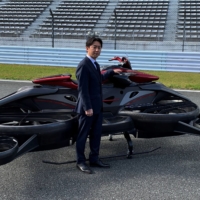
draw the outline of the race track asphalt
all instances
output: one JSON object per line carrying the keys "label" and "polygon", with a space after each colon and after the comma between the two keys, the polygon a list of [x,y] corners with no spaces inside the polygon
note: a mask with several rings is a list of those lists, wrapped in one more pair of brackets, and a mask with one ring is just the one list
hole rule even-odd
{"label": "race track asphalt", "polygon": [[[111,169],[95,169],[95,174],[90,175],[82,173],[76,169],[75,163],[59,165],[45,164],[43,160],[58,162],[62,162],[75,160],[75,150],[74,146],[65,147],[60,149],[40,152],[30,152],[5,165],[0,166],[0,200],[74,200],[72,199],[83,200],[109,200],[113,199],[120,200],[178,200],[200,200],[200,189],[199,185],[200,179],[200,137],[192,135],[181,135],[181,136],[147,139],[136,139],[132,137],[134,146],[134,152],[143,152],[152,150],[160,146],[161,148],[151,153],[135,155],[131,160],[123,157],[105,159],[103,160],[111,165]],[[122,135],[114,136],[114,141],[109,141],[107,136],[102,138],[101,148],[100,157],[124,154],[126,154],[127,147],[126,142]],[[29,83],[5,82],[0,81],[0,98]],[[200,106],[200,92],[180,91],[185,95]],[[86,156],[89,150],[87,144]]]}

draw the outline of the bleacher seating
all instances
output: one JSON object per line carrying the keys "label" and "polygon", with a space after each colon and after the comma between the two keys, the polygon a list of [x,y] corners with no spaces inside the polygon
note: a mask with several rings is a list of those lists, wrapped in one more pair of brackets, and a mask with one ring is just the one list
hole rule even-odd
{"label": "bleacher seating", "polygon": [[[94,28],[107,5],[109,1],[110,0],[87,1],[75,0],[73,1],[67,0],[61,2],[56,9],[57,10],[53,10],[54,18],[54,37],[57,38],[80,38],[85,37],[86,33],[90,31]],[[51,37],[52,35],[52,18],[49,14],[49,16],[40,26],[34,33],[32,36],[35,37]]]}
{"label": "bleacher seating", "polygon": [[133,40],[157,40],[162,41],[163,39],[167,17],[169,4],[169,0],[142,0],[144,1],[138,0],[132,1],[124,0],[120,0],[108,23],[103,35],[104,37],[113,38],[115,37],[115,11],[116,13],[116,22],[117,26],[116,31],[116,38],[127,40],[130,40],[130,38]]}
{"label": "bleacher seating", "polygon": [[[49,12],[50,5],[53,5],[54,21],[54,38],[70,38],[74,39],[85,38],[88,32],[97,31],[100,29],[101,38],[114,40],[113,39],[137,41],[161,41],[170,39],[170,34],[173,34],[173,40],[177,41],[196,42],[200,42],[200,0],[176,0],[175,4],[172,0],[120,0],[113,3],[115,1],[105,0],[65,0],[59,1],[60,5],[56,0],[39,0],[35,1],[29,0],[12,0],[4,1],[0,0],[0,37],[22,37],[45,38],[52,38],[52,18]],[[173,17],[173,23],[171,26],[170,22],[166,25],[167,20],[171,20],[170,15],[173,11],[172,7],[168,8],[174,3],[176,7],[178,2],[178,14],[175,13]],[[115,22],[115,12],[117,17]],[[40,15],[40,19],[36,21]],[[31,28],[26,31],[29,26]]]}
{"label": "bleacher seating", "polygon": [[186,41],[200,41],[200,11],[199,13],[200,5],[200,0],[179,0],[178,20],[177,25],[176,37],[176,41],[182,41],[183,39]]}
{"label": "bleacher seating", "polygon": [[27,27],[31,25],[31,23],[35,21],[35,20],[44,10],[47,6],[51,4],[53,0],[44,0],[38,1],[24,0],[26,1],[18,0],[11,0],[4,5],[0,7],[0,36],[19,36],[25,31]]}

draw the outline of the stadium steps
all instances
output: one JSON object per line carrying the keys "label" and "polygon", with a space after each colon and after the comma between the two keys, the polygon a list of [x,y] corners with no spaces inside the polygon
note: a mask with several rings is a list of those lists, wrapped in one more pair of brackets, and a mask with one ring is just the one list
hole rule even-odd
{"label": "stadium steps", "polygon": [[103,33],[103,31],[105,28],[108,22],[110,17],[114,11],[114,10],[118,3],[118,0],[110,0],[104,11],[101,16],[93,30],[95,32]]}
{"label": "stadium steps", "polygon": [[165,28],[165,32],[164,36],[163,41],[175,41],[176,29],[177,20],[178,12],[178,0],[172,0],[174,1],[170,1],[169,4],[168,15]]}
{"label": "stadium steps", "polygon": [[57,1],[53,1],[43,12],[27,29],[26,32],[25,30],[21,37],[30,37],[34,32],[34,30],[38,28],[41,23],[42,25],[42,23],[46,18],[50,16],[50,12],[49,10],[50,8],[53,12],[56,8],[63,0],[55,0]]}

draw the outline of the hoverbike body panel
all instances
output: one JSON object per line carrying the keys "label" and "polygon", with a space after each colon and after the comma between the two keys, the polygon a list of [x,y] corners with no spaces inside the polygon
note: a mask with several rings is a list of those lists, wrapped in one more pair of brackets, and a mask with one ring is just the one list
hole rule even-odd
{"label": "hoverbike body panel", "polygon": [[58,90],[58,88],[56,87],[51,87],[35,86],[26,86],[17,90],[16,92],[6,96],[0,99],[0,106],[2,106],[9,103],[22,99],[27,97],[31,97],[40,95],[49,94],[53,94],[57,92]]}
{"label": "hoverbike body panel", "polygon": [[179,97],[189,101],[191,101],[190,99],[184,96],[180,93],[167,87],[161,83],[158,82],[154,83],[154,82],[150,84],[140,84],[139,87],[143,90],[150,90],[157,91],[161,91],[169,93],[173,94],[171,95],[179,96]]}

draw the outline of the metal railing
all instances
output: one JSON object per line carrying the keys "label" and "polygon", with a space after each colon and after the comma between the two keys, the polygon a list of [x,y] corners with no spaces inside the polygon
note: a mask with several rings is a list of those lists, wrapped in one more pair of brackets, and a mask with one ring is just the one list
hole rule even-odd
{"label": "metal railing", "polygon": [[[145,51],[123,50],[111,50],[103,49],[100,56],[99,55],[98,61],[101,66],[108,65],[118,64],[119,63],[116,61],[109,62],[108,60],[115,56],[123,56],[128,57],[131,63],[132,69],[143,70],[168,71],[189,72],[200,72],[200,53],[194,52],[172,52],[150,51]],[[42,65],[46,66],[69,67],[76,67],[81,60],[86,54],[85,49],[61,48],[30,47],[22,47],[4,46],[0,46],[0,63],[19,64]]]}

